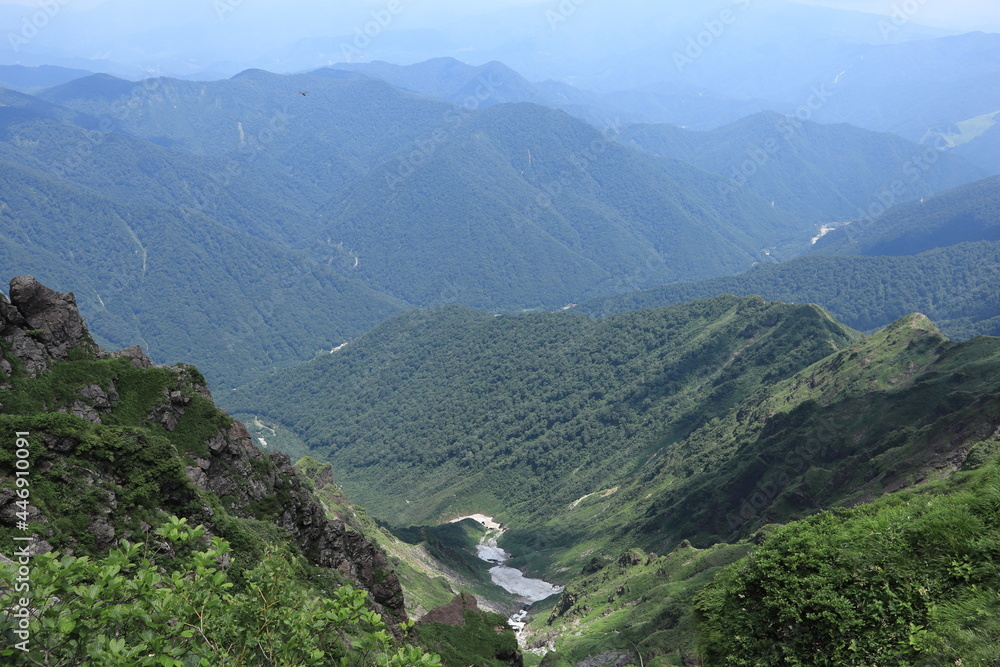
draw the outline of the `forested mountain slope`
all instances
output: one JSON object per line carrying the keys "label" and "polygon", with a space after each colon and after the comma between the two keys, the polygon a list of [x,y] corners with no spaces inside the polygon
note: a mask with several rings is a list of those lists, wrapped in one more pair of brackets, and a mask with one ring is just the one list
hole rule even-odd
{"label": "forested mountain slope", "polygon": [[721,294],[760,295],[768,299],[797,303],[819,303],[841,321],[858,330],[867,331],[886,325],[908,313],[923,312],[946,334],[954,339],[967,339],[977,335],[1000,335],[1000,243],[985,242],[965,243],[902,257],[830,256],[801,257],[781,264],[764,264],[739,275],[689,283],[680,283],[584,302],[574,311],[598,317],[640,308],[658,307]]}
{"label": "forested mountain slope", "polygon": [[332,462],[345,489],[378,516],[399,526],[477,511],[520,517],[550,515],[580,496],[610,486],[642,469],[666,442],[678,441],[741,400],[761,384],[777,382],[855,340],[858,334],[834,322],[817,307],[765,303],[762,299],[726,297],[658,310],[629,313],[597,321],[565,313],[495,316],[458,308],[413,312],[390,320],[338,352],[292,369],[277,372],[226,396],[225,403],[234,412],[259,415],[294,431],[321,457]]}
{"label": "forested mountain slope", "polygon": [[[343,485],[356,488],[376,516],[400,526],[478,511],[492,513],[510,524],[501,544],[515,555],[513,565],[570,585],[560,600],[537,609],[528,641],[550,643],[575,660],[611,650],[652,656],[710,654],[731,648],[693,613],[695,596],[725,566],[750,554],[771,534],[768,525],[798,520],[828,508],[856,505],[949,476],[993,457],[1000,412],[1000,338],[979,337],[964,343],[949,342],[924,315],[910,315],[865,338],[841,326],[816,307],[766,303],[756,298],[721,297],[657,310],[633,311],[592,321],[569,313],[495,317],[457,308],[413,312],[394,318],[336,353],[239,389],[226,403],[291,430],[332,463]],[[934,617],[934,635],[960,641],[948,619]],[[866,646],[889,645],[894,636],[872,634]],[[811,631],[850,635],[817,621]],[[983,639],[966,638],[966,646],[981,652]],[[859,604],[855,613],[866,618],[874,610]],[[909,618],[931,620],[915,607]]]}
{"label": "forested mountain slope", "polygon": [[876,199],[881,189],[900,180],[905,191],[894,195],[901,201],[923,197],[982,178],[987,173],[960,157],[931,149],[889,133],[875,132],[846,124],[825,125],[773,112],[763,112],[710,131],[696,132],[666,125],[633,125],[623,128],[621,140],[651,153],[680,159],[733,180],[735,186],[745,187],[768,201],[773,201],[776,208],[816,222],[838,222],[853,219]]}
{"label": "forested mountain slope", "polygon": [[[981,337],[965,343],[947,342],[924,316],[911,315],[778,383],[762,387],[724,415],[664,449],[629,481],[565,506],[560,515],[544,524],[512,529],[505,544],[519,556],[515,562],[574,579],[557,602],[539,611],[527,635],[534,646],[554,641],[561,656],[575,661],[607,651],[674,657],[664,664],[680,664],[699,655],[709,664],[773,665],[777,654],[796,656],[799,664],[815,664],[815,638],[825,636],[824,664],[844,664],[849,651],[859,651],[879,664],[943,664],[961,658],[977,664],[994,665],[997,628],[990,622],[999,584],[995,564],[995,507],[1000,401],[1000,339]],[[857,506],[779,526],[828,508]],[[961,473],[984,466],[982,473]]]}
{"label": "forested mountain slope", "polygon": [[827,254],[853,254],[873,256],[889,256],[912,255],[936,248],[974,241],[1000,241],[1000,176],[994,176],[923,199],[891,208],[878,217],[867,217],[833,231],[816,244],[816,251]]}
{"label": "forested mountain slope", "polygon": [[653,158],[622,147],[591,127],[560,112],[525,104],[492,106],[468,118],[459,131],[425,150],[417,166],[404,155],[351,186],[342,201],[331,202],[330,236],[360,259],[355,272],[370,284],[414,303],[432,303],[443,289],[456,292],[451,301],[479,307],[509,309],[518,305],[559,307],[585,293],[621,291],[626,285],[660,283],[691,275],[720,275],[767,258],[763,250],[787,240],[805,239],[807,226],[774,210],[750,192],[720,192],[723,180],[677,161]]}
{"label": "forested mountain slope", "polygon": [[201,363],[215,383],[230,385],[264,367],[301,360],[355,336],[403,308],[397,301],[343,277],[309,257],[195,214],[188,220],[173,210],[150,206],[120,204],[82,188],[19,165],[3,162],[0,183],[0,265],[32,274],[60,289],[74,288],[100,339],[117,344],[141,344],[155,359],[174,362],[185,359]]}
{"label": "forested mountain slope", "polygon": [[203,82],[154,79],[135,84],[104,75],[92,75],[46,91],[40,98],[17,97],[21,110],[5,109],[6,140],[0,148],[5,158],[76,184],[122,204],[147,206],[193,226],[200,215],[278,246],[277,251],[298,250],[340,274],[412,305],[436,305],[453,302],[495,309],[560,306],[583,297],[692,277],[722,275],[750,266],[780,244],[804,245],[812,226],[776,211],[749,191],[723,192],[725,180],[681,162],[657,158],[618,145],[590,126],[565,114],[529,104],[485,106],[485,98],[463,106],[400,90],[380,81],[344,71],[282,76],[251,69],[227,81]]}

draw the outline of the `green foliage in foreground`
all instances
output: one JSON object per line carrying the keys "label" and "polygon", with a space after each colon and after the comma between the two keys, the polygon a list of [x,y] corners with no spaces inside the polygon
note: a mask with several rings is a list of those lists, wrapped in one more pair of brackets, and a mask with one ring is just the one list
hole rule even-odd
{"label": "green foliage in foreground", "polygon": [[[102,559],[45,554],[30,561],[30,591],[17,587],[17,565],[2,566],[0,606],[8,612],[0,621],[0,631],[16,639],[0,651],[5,663],[54,666],[150,666],[171,667],[231,665],[437,667],[441,659],[410,646],[397,647],[379,614],[366,608],[367,593],[346,585],[336,589],[331,597],[324,597],[303,578],[301,561],[274,551],[245,573],[246,587],[234,587],[224,566],[232,551],[227,542],[215,536],[203,550],[205,529],[188,527],[185,520],[174,518],[156,532],[178,553],[169,572],[156,565],[165,544],[152,540],[142,545],[124,542]],[[30,609],[29,636],[14,633],[22,628],[17,612]]]}
{"label": "green foliage in foreground", "polygon": [[[716,545],[706,550],[697,549],[685,542],[669,554],[660,557],[635,550],[625,553],[616,561],[594,558],[568,587],[549,613],[537,612],[525,632],[530,643],[554,641],[559,657],[573,664],[597,653],[613,651],[642,655],[645,665],[683,665],[685,658],[696,654],[697,631],[692,602],[694,597],[722,568],[745,556],[753,546],[748,543]],[[561,664],[553,657],[543,664]]]}
{"label": "green foliage in foreground", "polygon": [[461,627],[439,623],[429,623],[417,625],[415,630],[421,644],[439,652],[443,663],[447,667],[463,667],[474,664],[478,667],[508,667],[519,653],[516,635],[507,624],[507,619],[499,614],[477,612],[472,610],[463,611],[465,624]]}
{"label": "green foliage in foreground", "polygon": [[697,598],[703,655],[708,665],[747,666],[798,665],[973,665],[984,667],[1000,665],[1000,468],[995,460],[985,467],[921,489],[888,496],[873,504],[821,514],[777,529],[756,552],[722,572]]}

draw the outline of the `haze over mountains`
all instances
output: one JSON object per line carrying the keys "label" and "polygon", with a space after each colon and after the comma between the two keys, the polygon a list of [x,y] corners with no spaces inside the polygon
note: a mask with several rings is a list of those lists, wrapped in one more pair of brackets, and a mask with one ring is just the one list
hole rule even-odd
{"label": "haze over mountains", "polygon": [[[0,449],[0,539],[32,531],[42,550],[88,556],[88,561],[37,560],[57,582],[60,620],[32,658],[40,664],[89,664],[79,656],[128,651],[133,664],[165,664],[237,649],[233,663],[421,667],[570,667],[814,664],[1000,664],[1000,397],[1000,33],[995,10],[977,14],[971,3],[900,3],[883,16],[832,7],[876,7],[868,0],[671,2],[555,0],[311,3],[84,0],[0,7],[10,49],[0,56],[0,264],[14,280],[0,300],[0,422],[21,441]],[[93,631],[94,594],[66,576],[92,570],[128,591],[162,576],[145,594],[121,598],[122,646]],[[193,594],[214,610],[192,645],[180,622]],[[275,643],[255,641],[274,607],[302,618]],[[122,536],[144,543],[156,562],[131,566],[114,547]],[[178,590],[163,616],[135,614],[169,583]],[[21,459],[31,463],[33,510],[19,492]],[[299,653],[254,659],[267,643]],[[0,585],[0,610],[22,605]],[[231,540],[229,563],[208,536]],[[530,577],[538,596],[509,586]],[[412,631],[400,624],[408,614],[425,617]],[[15,626],[0,612],[0,635]]]}
{"label": "haze over mountains", "polygon": [[[961,30],[926,27],[922,19],[961,22],[959,11],[926,6],[882,16],[774,0],[750,3],[716,0],[692,6],[677,2],[667,13],[658,6],[636,0],[623,4],[530,2],[514,6],[499,2],[449,9],[402,5],[396,11],[354,4],[310,6],[310,21],[299,21],[276,6],[196,2],[136,10],[128,0],[110,0],[93,9],[69,6],[44,22],[44,29],[24,28],[10,32],[21,39],[3,64],[56,65],[122,75],[135,80],[161,74],[213,80],[253,67],[279,72],[307,71],[340,63],[364,64],[379,61],[408,65],[446,56],[481,66],[497,60],[539,85],[530,95],[561,98],[563,104],[603,107],[606,115],[620,115],[625,122],[664,122],[708,130],[760,110],[792,114],[805,107],[813,121],[850,123],[873,130],[892,131],[916,142],[954,132],[955,126],[997,111],[998,36],[973,30],[1000,31],[987,11],[965,17]],[[15,6],[0,6],[0,23],[14,27],[31,18]],[[812,99],[814,88],[829,92],[819,105]],[[260,44],[274,45],[264,56]],[[972,137],[961,131],[963,145]]]}
{"label": "haze over mountains", "polygon": [[[661,125],[592,126],[564,112],[520,99],[547,99],[500,63],[480,69],[441,59],[413,69],[377,66],[282,76],[254,70],[214,83],[155,78],[137,85],[105,74],[86,76],[32,95],[5,91],[3,159],[19,165],[8,172],[7,188],[58,178],[48,197],[80,199],[83,210],[105,210],[116,220],[122,255],[109,279],[106,248],[92,243],[71,251],[61,246],[72,221],[65,208],[43,217],[24,193],[7,197],[11,262],[65,290],[71,274],[88,276],[74,285],[99,337],[120,345],[142,342],[155,357],[197,361],[211,377],[229,382],[267,366],[301,360],[346,341],[400,308],[455,303],[487,309],[555,308],[582,300],[665,283],[727,275],[803,253],[823,222],[841,222],[879,198],[881,185],[907,174],[902,200],[975,180],[987,173],[957,156],[930,150],[895,136],[760,113],[709,133]],[[156,291],[177,280],[210,281],[230,300],[225,308],[188,290]],[[156,319],[180,312],[197,341],[184,346]],[[256,288],[237,266],[273,266],[273,279]],[[234,310],[241,314],[222,337],[210,334],[211,322]],[[337,296],[319,308],[308,285]],[[165,270],[178,277],[168,282],[147,280],[150,271]],[[377,71],[417,92],[409,92],[370,76]],[[164,228],[195,236],[166,242]],[[53,240],[30,230],[44,223]],[[140,304],[157,304],[149,318]]]}

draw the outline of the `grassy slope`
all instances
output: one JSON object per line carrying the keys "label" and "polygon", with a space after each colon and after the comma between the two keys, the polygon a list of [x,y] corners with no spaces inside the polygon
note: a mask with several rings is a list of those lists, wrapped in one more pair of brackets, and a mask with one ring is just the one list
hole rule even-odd
{"label": "grassy slope", "polygon": [[801,518],[823,507],[868,501],[880,495],[950,473],[962,462],[971,444],[988,436],[1000,418],[1000,339],[982,338],[960,344],[949,342],[923,316],[911,316],[771,387],[763,387],[727,412],[677,442],[668,443],[637,478],[606,497],[596,496],[562,510],[554,519],[528,530],[513,529],[506,537],[508,547],[523,563],[554,576],[567,576],[590,556],[611,554],[624,543],[664,552],[686,538],[700,546],[744,537],[766,523]]}
{"label": "grassy slope", "polygon": [[[993,490],[1000,467],[995,461],[971,477],[954,471],[994,461],[1000,449],[995,433],[1000,419],[1000,339],[981,338],[962,344],[947,342],[924,317],[910,316],[753,397],[680,444],[645,481],[581,501],[538,532],[549,533],[551,553],[530,554],[537,545],[515,531],[507,547],[529,553],[518,561],[568,577],[604,564],[601,571],[574,578],[552,613],[539,608],[530,626],[536,644],[554,640],[561,655],[575,660],[604,651],[627,651],[633,641],[650,664],[682,664],[683,655],[696,653],[699,636],[692,604],[698,591],[724,566],[764,541],[773,546],[771,558],[783,558],[753,590],[772,611],[755,615],[734,587],[748,577],[765,576],[752,559],[734,568],[717,587],[727,602],[707,602],[709,633],[701,636],[702,651],[718,664],[776,664],[776,655],[764,651],[791,637],[769,619],[779,617],[784,586],[808,585],[781,576],[793,568],[785,540],[802,549],[826,549],[821,560],[846,567],[856,560],[894,564],[894,584],[920,578],[933,593],[897,614],[927,631],[913,636],[951,658],[915,664],[951,664],[963,654],[970,665],[996,642],[993,625],[968,625],[977,614],[991,613],[1000,582],[989,566],[996,548]],[[867,502],[889,493],[875,505],[794,523],[776,533],[774,524],[810,515],[821,508]],[[615,564],[624,544],[671,552],[665,557],[645,556]],[[860,636],[813,618],[802,625],[849,642]],[[843,572],[834,571],[832,588],[843,587]],[[701,453],[685,461],[677,455],[686,448]],[[731,636],[755,637],[760,636],[742,647]],[[938,531],[954,522],[955,534],[949,538]],[[681,537],[690,537],[707,548],[701,552]],[[910,536],[905,541],[884,540],[885,534]],[[881,614],[854,601],[863,614]],[[894,641],[884,634],[877,639],[883,647]],[[865,586],[863,576],[855,573],[854,585]],[[803,531],[814,531],[811,538],[798,538]],[[979,582],[981,592],[967,585]]]}
{"label": "grassy slope", "polygon": [[510,594],[491,583],[488,569],[493,566],[475,557],[475,546],[485,532],[479,523],[469,520],[457,523],[392,530],[372,518],[363,507],[350,503],[343,491],[333,481],[333,469],[329,463],[320,463],[308,455],[294,465],[312,484],[314,491],[327,508],[331,517],[342,517],[361,527],[365,535],[385,551],[404,590],[407,611],[412,618],[418,619],[430,610],[449,602],[460,593],[473,593],[480,602],[480,608],[511,613],[518,605],[511,600]]}

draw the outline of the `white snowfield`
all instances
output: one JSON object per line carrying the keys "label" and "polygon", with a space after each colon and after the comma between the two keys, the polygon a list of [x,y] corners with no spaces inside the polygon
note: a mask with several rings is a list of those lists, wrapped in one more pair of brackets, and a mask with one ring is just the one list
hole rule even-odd
{"label": "white snowfield", "polygon": [[477,555],[480,559],[497,565],[489,570],[492,582],[505,590],[519,597],[526,603],[534,603],[561,592],[563,589],[543,580],[527,578],[521,571],[503,564],[510,559],[510,554],[498,546],[497,540],[505,530],[494,518],[480,514],[474,514],[453,519],[451,523],[471,518],[490,530],[477,547]]}
{"label": "white snowfield", "polygon": [[472,514],[453,519],[448,523],[456,523],[466,519],[472,519],[483,525],[485,527],[492,530],[499,530],[503,527],[491,517],[481,514]]}

